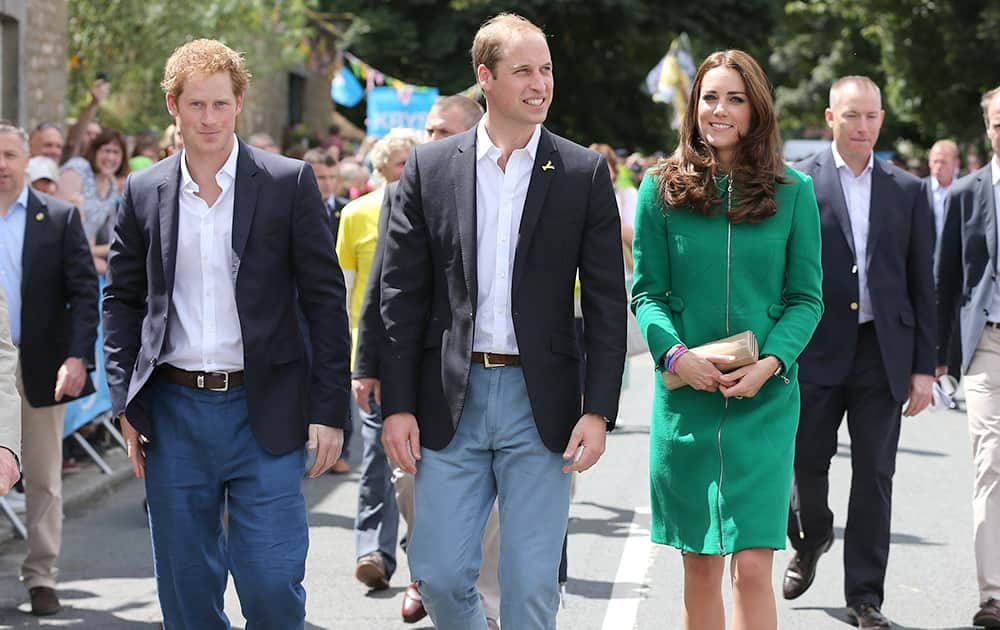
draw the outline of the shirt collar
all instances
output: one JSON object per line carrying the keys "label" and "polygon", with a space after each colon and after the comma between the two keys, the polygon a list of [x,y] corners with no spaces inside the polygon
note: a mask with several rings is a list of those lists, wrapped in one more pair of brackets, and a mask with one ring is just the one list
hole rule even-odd
{"label": "shirt collar", "polygon": [[[485,128],[485,121],[481,119],[477,126],[476,160],[478,161],[488,156],[495,161],[500,156],[501,152],[499,148],[494,145]],[[523,149],[527,151],[532,161],[534,161],[540,137],[541,125],[536,125],[531,137]]]}
{"label": "shirt collar", "polygon": [[942,190],[948,190],[950,187],[950,185],[947,187],[942,186],[935,176],[930,176],[932,192],[936,193]]}
{"label": "shirt collar", "polygon": [[[224,173],[234,180],[235,178],[239,144],[238,138],[234,134],[234,142],[229,156],[216,175],[218,181],[218,173]],[[199,190],[197,183],[193,180],[186,163],[186,150],[182,150],[181,159],[181,175],[182,179],[181,184],[182,189],[186,189],[195,192]]]}
{"label": "shirt collar", "polygon": [[992,182],[994,186],[1000,184],[1000,156],[995,155],[991,161],[992,171]]}
{"label": "shirt collar", "polygon": [[26,211],[28,203],[29,186],[26,183],[20,194],[13,205],[8,211],[12,211],[20,208]]}
{"label": "shirt collar", "polygon": [[[834,141],[831,145],[836,168],[839,169],[846,166],[853,177],[853,173],[847,165],[845,161],[839,153],[836,147],[836,143]],[[866,167],[858,177],[861,177],[871,172],[874,162],[874,152],[871,152]]]}

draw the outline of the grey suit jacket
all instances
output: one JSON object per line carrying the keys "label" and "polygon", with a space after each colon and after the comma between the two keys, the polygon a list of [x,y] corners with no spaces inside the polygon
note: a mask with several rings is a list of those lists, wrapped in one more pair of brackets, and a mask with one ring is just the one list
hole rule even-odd
{"label": "grey suit jacket", "polygon": [[21,403],[16,387],[17,348],[12,344],[6,298],[4,292],[0,289],[0,447],[9,449],[20,461],[21,429]]}
{"label": "grey suit jacket", "polygon": [[957,309],[961,331],[962,371],[967,370],[988,320],[1000,321],[1000,313],[989,313],[997,273],[997,224],[991,165],[987,165],[954,183],[950,193],[944,228],[942,232],[937,270],[939,340],[938,365],[947,364],[947,341]]}

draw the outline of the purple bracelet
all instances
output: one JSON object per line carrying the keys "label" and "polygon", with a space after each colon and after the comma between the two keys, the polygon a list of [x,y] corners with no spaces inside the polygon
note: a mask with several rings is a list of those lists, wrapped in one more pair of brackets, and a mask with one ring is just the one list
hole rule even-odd
{"label": "purple bracelet", "polygon": [[673,354],[669,356],[667,361],[666,370],[671,373],[676,373],[676,370],[675,370],[678,359],[689,350],[684,346],[680,346]]}

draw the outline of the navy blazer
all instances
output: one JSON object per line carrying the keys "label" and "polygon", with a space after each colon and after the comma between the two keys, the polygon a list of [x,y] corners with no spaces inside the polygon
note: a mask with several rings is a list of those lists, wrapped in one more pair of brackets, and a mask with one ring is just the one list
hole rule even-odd
{"label": "navy blazer", "polygon": [[947,365],[948,337],[958,310],[962,354],[962,372],[967,370],[983,333],[987,320],[1000,321],[1000,313],[989,313],[997,277],[997,224],[991,163],[953,184],[949,198],[945,224],[942,232],[937,269],[939,334],[938,364]]}
{"label": "navy blazer", "polygon": [[[511,291],[512,318],[532,412],[543,443],[553,452],[562,452],[581,413],[580,355],[575,337],[574,284],[579,269],[585,325],[586,371],[582,410],[615,420],[625,357],[626,310],[619,216],[606,161],[597,154],[542,129],[525,201],[514,258]],[[420,429],[421,445],[438,451],[452,440],[464,407],[471,362],[477,305],[476,126],[464,133],[416,147],[409,156],[389,216],[381,281],[381,310],[389,341],[381,362],[383,415],[414,412]]]}
{"label": "navy blazer", "polygon": [[911,376],[916,373],[933,375],[936,363],[936,325],[935,292],[932,259],[935,238],[934,222],[925,185],[920,179],[876,157],[872,173],[867,260],[859,262],[855,257],[850,218],[832,151],[828,149],[794,166],[812,177],[820,210],[822,241],[824,313],[814,335],[800,357],[800,381],[829,387],[842,384],[852,368],[857,341],[859,292],[857,266],[865,265],[878,343],[893,397],[901,402],[908,398]]}
{"label": "navy blazer", "polygon": [[[310,422],[343,428],[348,414],[350,341],[343,276],[335,254],[329,220],[311,168],[304,163],[249,147],[239,140],[235,187],[232,244],[236,261],[233,272],[237,310],[243,339],[245,381],[249,418],[255,438],[269,453],[282,454],[303,446]],[[165,342],[176,268],[181,154],[177,154],[129,177],[109,257],[109,276],[103,309],[107,372],[114,414],[124,413],[138,431],[155,443],[155,415],[143,405],[143,388],[153,374]],[[296,320],[299,307],[307,323],[312,349],[311,366],[306,355],[306,342]]]}
{"label": "navy blazer", "polygon": [[[45,194],[29,189],[22,257],[20,362],[25,396],[33,407],[42,407],[65,403],[78,397],[65,396],[58,402],[53,398],[58,369],[68,357],[80,358],[88,368],[93,369],[99,314],[99,284],[78,210],[71,205]],[[96,391],[89,374],[78,398]]]}

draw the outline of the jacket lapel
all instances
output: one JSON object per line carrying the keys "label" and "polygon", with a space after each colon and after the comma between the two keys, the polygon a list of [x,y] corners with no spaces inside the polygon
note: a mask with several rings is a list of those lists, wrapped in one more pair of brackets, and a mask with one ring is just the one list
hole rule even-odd
{"label": "jacket lapel", "polygon": [[233,206],[232,246],[236,258],[236,264],[237,268],[234,272],[234,279],[245,250],[258,199],[259,187],[256,177],[260,170],[251,153],[241,140],[237,139],[239,146],[236,169],[236,175]]}
{"label": "jacket lapel", "polygon": [[30,283],[31,273],[36,256],[40,253],[37,243],[41,235],[39,231],[43,228],[45,222],[51,220],[46,203],[29,188],[25,220],[25,227],[22,250],[22,279],[21,284],[22,304],[24,295]]}
{"label": "jacket lapel", "polygon": [[549,187],[555,179],[561,176],[563,165],[550,133],[543,127],[541,131],[524,206],[520,226],[513,267],[512,292],[515,292],[523,275],[525,265],[524,258],[529,250],[536,226],[543,209]]}
{"label": "jacket lapel", "polygon": [[849,213],[837,170],[831,149],[824,152],[818,162],[820,174],[814,182],[817,198],[829,200],[829,207],[841,229],[850,250],[856,262],[856,254]]}
{"label": "jacket lapel", "polygon": [[996,211],[994,194],[992,182],[992,168],[989,164],[979,171],[977,177],[979,203],[977,210],[983,218],[983,222],[989,259],[995,268],[997,262],[997,243],[998,237],[997,232]]}
{"label": "jacket lapel", "polygon": [[869,268],[873,252],[886,222],[886,216],[891,210],[891,189],[895,184],[894,176],[877,157],[873,162],[873,168],[871,178],[871,194],[869,208],[869,227],[866,254],[865,269]]}
{"label": "jacket lapel", "polygon": [[158,208],[160,231],[160,244],[166,290],[166,296],[171,297],[174,284],[178,235],[179,189],[181,182],[181,173],[180,164],[183,154],[179,154],[177,160],[175,168],[170,169],[167,176],[158,186]]}
{"label": "jacket lapel", "polygon": [[477,307],[478,290],[477,273],[477,224],[476,201],[476,126],[465,133],[453,158],[453,164],[455,200],[463,270],[473,312]]}

